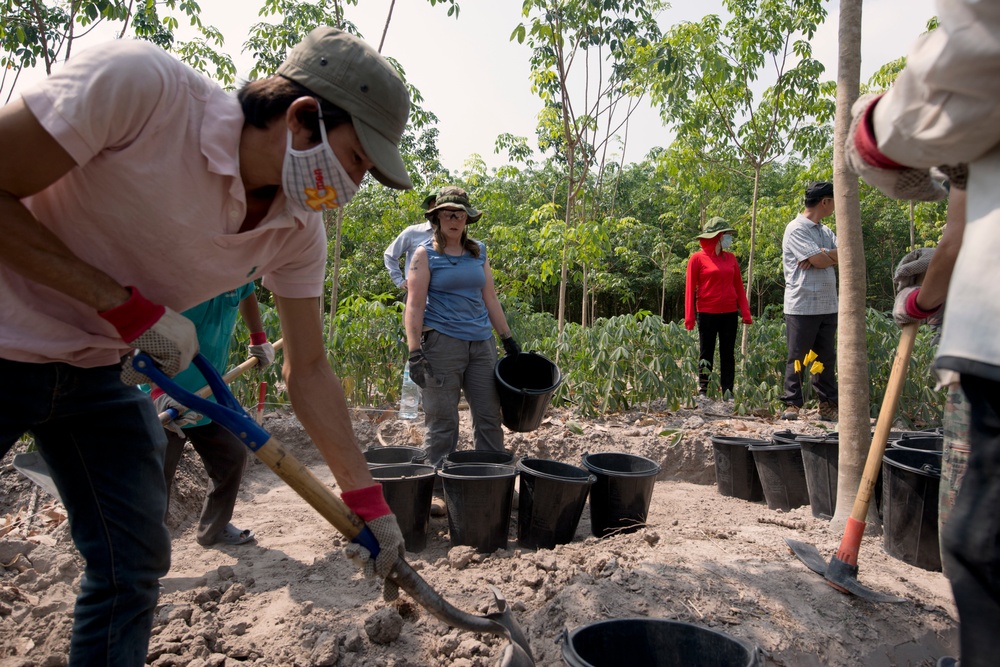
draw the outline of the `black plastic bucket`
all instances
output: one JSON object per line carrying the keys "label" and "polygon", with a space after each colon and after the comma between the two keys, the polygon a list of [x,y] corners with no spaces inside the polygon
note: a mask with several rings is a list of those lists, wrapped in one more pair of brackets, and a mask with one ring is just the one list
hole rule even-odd
{"label": "black plastic bucket", "polygon": [[514,466],[514,454],[506,450],[501,451],[483,450],[462,450],[449,453],[442,462],[442,467],[449,467],[453,465],[478,463],[479,464],[508,465]]}
{"label": "black plastic bucket", "polygon": [[591,485],[596,482],[596,476],[581,468],[557,461],[534,458],[522,458],[516,465],[520,475],[517,532],[519,544],[529,548],[553,548],[557,545],[571,542],[576,532]]}
{"label": "black plastic bucket", "polygon": [[836,506],[839,463],[839,437],[837,433],[820,436],[799,436],[798,441],[801,448],[801,456],[805,474],[809,501],[812,514],[815,518],[832,519]]}
{"label": "black plastic bucket", "polygon": [[436,472],[434,466],[419,464],[398,464],[372,467],[371,472],[376,482],[381,483],[384,497],[396,518],[404,538],[406,550],[410,552],[421,552],[426,546],[426,538],[430,517],[431,502]]}
{"label": "black plastic bucket", "polygon": [[442,480],[449,527],[451,546],[466,545],[475,547],[478,552],[490,553],[507,547],[516,469],[512,466],[484,464],[459,464],[438,470],[437,474]]}
{"label": "black plastic bucket", "polygon": [[916,451],[921,451],[941,455],[943,450],[943,435],[926,434],[919,436],[907,436],[894,440],[890,442],[890,447],[896,449],[902,449]]}
{"label": "black plastic bucket", "polygon": [[722,495],[755,502],[763,500],[764,496],[760,478],[751,453],[748,448],[752,445],[766,445],[769,441],[726,436],[711,436],[714,452],[714,459],[718,493]]}
{"label": "black plastic bucket", "polygon": [[540,425],[552,396],[562,381],[562,376],[557,366],[543,355],[533,352],[527,352],[512,356],[508,355],[500,358],[495,366],[494,375],[501,406],[502,422],[509,429],[516,432],[528,432],[537,429]]}
{"label": "black plastic bucket", "polygon": [[590,498],[591,533],[599,538],[612,534],[634,532],[645,525],[656,475],[660,472],[660,465],[645,457],[623,453],[600,453],[583,455],[583,466],[596,476],[596,481],[591,488]]}
{"label": "black plastic bucket", "polygon": [[633,618],[601,621],[582,626],[570,632],[564,630],[562,641],[562,660],[571,667],[618,667],[622,665],[633,665],[645,667],[760,667],[757,648],[747,642],[718,631],[682,622],[662,619]]}
{"label": "black plastic bucket", "polygon": [[765,500],[769,509],[786,511],[809,503],[809,496],[800,444],[769,444],[749,447],[761,480]]}
{"label": "black plastic bucket", "polygon": [[372,447],[363,452],[365,458],[370,468],[382,465],[394,465],[410,463],[421,463],[426,461],[426,454],[424,450],[418,447],[404,446],[388,446],[384,447]]}
{"label": "black plastic bucket", "polygon": [[883,549],[890,555],[909,564],[926,570],[941,571],[941,566],[938,533],[938,496],[942,459],[940,453],[925,451],[892,448],[887,449],[883,457]]}

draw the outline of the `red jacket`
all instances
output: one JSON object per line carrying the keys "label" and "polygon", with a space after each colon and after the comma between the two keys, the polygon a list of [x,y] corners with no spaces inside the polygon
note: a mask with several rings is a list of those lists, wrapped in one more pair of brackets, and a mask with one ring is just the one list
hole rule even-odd
{"label": "red jacket", "polygon": [[713,313],[727,313],[739,311],[745,324],[750,324],[752,320],[739,266],[735,256],[731,253],[723,251],[719,255],[715,253],[716,246],[721,242],[722,234],[710,239],[699,239],[702,249],[691,256],[688,263],[686,279],[685,325],[688,330],[692,330],[696,324],[696,312]]}

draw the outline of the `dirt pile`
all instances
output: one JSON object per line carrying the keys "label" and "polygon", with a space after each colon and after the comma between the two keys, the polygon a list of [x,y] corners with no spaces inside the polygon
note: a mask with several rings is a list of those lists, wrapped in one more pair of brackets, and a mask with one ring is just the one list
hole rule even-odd
{"label": "dirt pile", "polygon": [[[785,536],[810,542],[826,555],[834,553],[841,538],[804,506],[783,514],[763,505],[720,496],[714,485],[712,434],[765,438],[789,425],[767,419],[730,417],[725,404],[708,402],[699,408],[671,413],[654,409],[589,421],[555,410],[538,431],[507,435],[506,445],[518,455],[552,459],[579,465],[584,452],[623,452],[643,455],[662,464],[645,530],[598,539],[591,536],[589,512],[585,510],[574,541],[551,550],[527,550],[518,546],[514,511],[508,548],[488,555],[449,545],[447,518],[433,518],[427,548],[406,558],[452,604],[471,613],[491,612],[488,583],[502,589],[529,639],[538,665],[561,665],[561,633],[599,620],[632,617],[669,618],[717,629],[758,645],[765,665],[932,666],[937,656],[956,652],[957,632],[949,586],[941,574],[917,569],[884,554],[878,537],[866,537],[862,545],[860,578],[867,586],[906,598],[904,603],[876,605],[834,591],[797,561],[784,544]],[[163,585],[147,663],[158,667],[260,665],[316,666],[429,666],[481,667],[496,665],[504,647],[497,639],[449,629],[403,595],[399,604],[385,605],[375,582],[363,579],[341,553],[343,540],[307,505],[256,459],[249,463],[233,523],[257,531],[256,544],[204,549],[193,538],[205,478],[197,457],[189,448],[179,470],[168,523],[174,534],[173,566]],[[55,504],[7,465],[0,471],[0,531],[7,524],[0,551],[0,667],[57,667],[65,664],[72,608],[81,566]],[[269,413],[264,424],[325,482],[333,480],[295,418],[287,413]],[[358,410],[355,427],[361,446],[419,443],[419,429],[392,419],[377,423]],[[794,424],[797,433],[821,433],[820,423],[805,419]],[[463,413],[462,448],[471,446],[467,414]]]}

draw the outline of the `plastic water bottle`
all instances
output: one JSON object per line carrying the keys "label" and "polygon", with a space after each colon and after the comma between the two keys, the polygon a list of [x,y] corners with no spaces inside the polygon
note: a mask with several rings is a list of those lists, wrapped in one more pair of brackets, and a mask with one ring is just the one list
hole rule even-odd
{"label": "plastic water bottle", "polygon": [[412,420],[417,418],[417,411],[419,400],[419,388],[416,384],[410,377],[409,370],[409,363],[407,362],[404,368],[399,415],[402,419]]}

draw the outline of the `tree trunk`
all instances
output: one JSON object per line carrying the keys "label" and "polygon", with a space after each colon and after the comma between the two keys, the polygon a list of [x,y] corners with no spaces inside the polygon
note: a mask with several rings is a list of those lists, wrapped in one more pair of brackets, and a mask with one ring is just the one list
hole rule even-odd
{"label": "tree trunk", "polygon": [[[746,292],[748,300],[748,304],[752,302],[752,291],[753,265],[756,235],[757,206],[759,194],[759,187],[760,173],[762,168],[759,164],[755,165],[754,180],[754,185],[752,199],[751,219],[750,242],[750,250],[747,268],[746,285]],[[748,329],[746,325],[742,325],[741,352],[741,358],[745,358],[747,354]]]}
{"label": "tree trunk", "polygon": [[858,177],[847,169],[843,148],[851,119],[850,108],[859,95],[862,0],[842,0],[840,5],[839,54],[834,145],[834,179],[839,265],[838,358],[837,369],[839,384],[839,461],[838,494],[835,514],[831,526],[836,532],[842,530],[853,508],[871,441],[871,429],[866,334],[866,271],[861,224]]}
{"label": "tree trunk", "polygon": [[334,330],[334,321],[336,314],[339,295],[339,273],[341,254],[341,248],[343,213],[343,208],[338,208],[336,212],[335,229],[334,265],[331,281],[331,289],[328,334],[328,340],[332,338]]}

